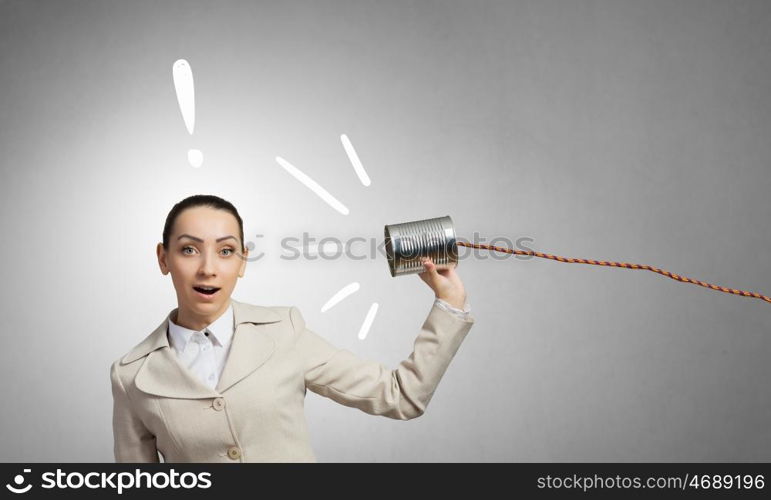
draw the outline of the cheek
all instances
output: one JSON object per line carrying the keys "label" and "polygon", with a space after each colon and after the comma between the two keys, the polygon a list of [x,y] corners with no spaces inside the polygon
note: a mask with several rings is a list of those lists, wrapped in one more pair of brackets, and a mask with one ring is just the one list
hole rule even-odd
{"label": "cheek", "polygon": [[227,263],[222,268],[227,271],[228,275],[237,276],[240,270],[243,261],[237,257],[233,257],[232,259],[229,259]]}
{"label": "cheek", "polygon": [[227,273],[227,277],[225,281],[227,282],[227,286],[231,287],[231,288],[235,287],[236,284],[239,278],[238,273],[238,269],[236,268],[231,270]]}
{"label": "cheek", "polygon": [[196,273],[196,266],[192,259],[185,259],[176,258],[167,261],[168,266],[174,277],[174,282],[179,282],[188,280]]}
{"label": "cheek", "polygon": [[239,278],[240,262],[227,266],[227,270],[223,268],[223,272],[222,276],[227,282],[229,287],[234,287],[237,282]]}

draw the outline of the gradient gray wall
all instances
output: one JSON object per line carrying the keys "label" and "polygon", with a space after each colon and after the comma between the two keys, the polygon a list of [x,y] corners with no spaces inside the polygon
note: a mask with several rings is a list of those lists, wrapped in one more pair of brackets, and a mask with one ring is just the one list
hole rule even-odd
{"label": "gradient gray wall", "polygon": [[[450,214],[462,238],[528,238],[526,247],[557,255],[648,264],[712,283],[771,295],[771,202],[771,3],[764,1],[335,1],[227,2],[9,1],[0,1],[0,190],[3,274],[1,375],[3,408],[0,447],[2,461],[113,461],[109,364],[144,338],[176,304],[172,282],[158,270],[154,249],[172,204],[193,193],[215,193],[233,202],[244,216],[247,236],[266,257],[250,264],[233,297],[253,304],[298,306],[312,329],[337,345],[393,367],[408,355],[434,295],[416,275],[391,279],[384,259],[283,260],[280,239],[293,236],[382,239],[383,225]],[[771,459],[771,304],[678,282],[650,272],[563,263],[542,259],[493,259],[486,254],[462,259],[459,268],[476,321],[423,417],[406,423],[368,415],[308,392],[307,412],[319,461],[758,461]],[[185,129],[172,84],[171,64],[180,57],[190,61],[196,84],[196,128],[192,137]],[[351,209],[346,217],[333,210],[275,163],[279,155],[312,177]],[[367,188],[359,182],[339,141],[346,133],[373,181]],[[324,314],[319,309],[334,292],[355,280],[361,291]],[[367,340],[358,340],[357,331],[372,301],[381,306]],[[203,150],[205,163],[196,170],[185,161],[188,148]]]}

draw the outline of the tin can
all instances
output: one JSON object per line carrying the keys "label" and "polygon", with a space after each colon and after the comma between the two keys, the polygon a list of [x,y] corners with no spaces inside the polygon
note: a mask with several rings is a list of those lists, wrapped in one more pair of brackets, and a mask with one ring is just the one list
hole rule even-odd
{"label": "tin can", "polygon": [[388,225],[384,227],[386,253],[390,272],[392,277],[423,272],[424,268],[420,260],[423,257],[430,257],[438,269],[445,269],[458,265],[458,254],[454,227],[451,217],[447,216]]}

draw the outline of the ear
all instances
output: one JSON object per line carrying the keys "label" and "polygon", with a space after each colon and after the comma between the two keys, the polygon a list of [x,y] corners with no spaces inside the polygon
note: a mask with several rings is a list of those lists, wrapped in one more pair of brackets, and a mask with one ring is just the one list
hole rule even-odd
{"label": "ear", "polygon": [[238,275],[239,277],[243,277],[245,273],[246,266],[248,262],[249,249],[245,248],[242,255],[242,262],[240,266]]}
{"label": "ear", "polygon": [[160,269],[163,275],[168,275],[169,271],[166,260],[166,253],[162,243],[158,243],[156,248],[156,252]]}

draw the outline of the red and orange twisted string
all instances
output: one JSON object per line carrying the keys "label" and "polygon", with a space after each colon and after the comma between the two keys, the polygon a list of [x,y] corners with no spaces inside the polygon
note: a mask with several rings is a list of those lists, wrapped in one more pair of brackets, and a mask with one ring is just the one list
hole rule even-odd
{"label": "red and orange twisted string", "polygon": [[665,276],[675,280],[687,283],[695,284],[715,290],[747,297],[757,298],[771,303],[771,298],[762,294],[729,288],[692,279],[682,276],[651,266],[621,262],[603,261],[597,261],[589,259],[569,258],[533,251],[516,250],[492,245],[476,244],[459,240],[455,243],[460,246],[482,249],[494,250],[500,252],[519,255],[525,255],[541,257],[567,263],[575,263],[617,267],[629,269],[639,269],[648,270]]}

